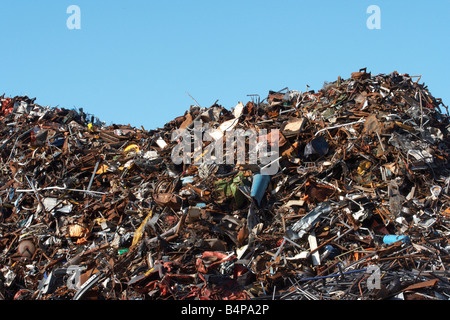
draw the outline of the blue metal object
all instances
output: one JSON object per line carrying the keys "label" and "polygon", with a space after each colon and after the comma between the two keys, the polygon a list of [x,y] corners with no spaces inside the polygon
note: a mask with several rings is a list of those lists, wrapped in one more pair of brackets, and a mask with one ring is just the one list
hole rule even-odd
{"label": "blue metal object", "polygon": [[251,190],[251,197],[253,197],[257,202],[259,206],[266,190],[271,179],[271,176],[267,175],[256,174],[253,178]]}
{"label": "blue metal object", "polygon": [[316,138],[309,142],[305,147],[304,152],[304,156],[307,157],[314,155],[320,156],[324,156],[328,153],[329,147],[327,141],[322,137],[316,137]]}
{"label": "blue metal object", "polygon": [[334,248],[334,247],[330,245],[327,245],[323,248],[325,249],[321,257],[321,260],[324,260],[328,258],[332,259],[338,255],[338,250]]}

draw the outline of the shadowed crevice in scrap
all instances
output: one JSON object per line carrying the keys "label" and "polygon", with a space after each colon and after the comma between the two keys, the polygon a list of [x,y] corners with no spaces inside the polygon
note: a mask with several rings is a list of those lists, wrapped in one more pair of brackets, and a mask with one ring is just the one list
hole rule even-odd
{"label": "shadowed crevice in scrap", "polygon": [[[268,300],[377,300],[390,299],[413,300],[448,300],[450,296],[449,269],[449,185],[449,116],[447,106],[432,95],[418,77],[396,73],[374,75],[362,69],[347,78],[325,83],[321,90],[304,92],[287,89],[272,91],[262,100],[257,95],[249,95],[251,100],[229,110],[216,103],[208,108],[192,105],[185,113],[157,129],[149,130],[119,124],[107,125],[96,117],[78,109],[43,107],[28,97],[1,97],[0,119],[0,298],[6,300]],[[238,141],[230,147],[221,139],[228,130],[247,132],[267,131],[257,139],[241,136],[241,147],[258,152],[271,153],[277,141],[276,173],[268,175],[261,170],[269,163],[249,161],[248,151],[244,162],[224,162],[222,157],[236,157]],[[193,138],[181,158],[196,161],[173,163],[172,153],[182,142],[182,137],[195,137],[195,121],[212,132],[211,136],[195,146]]]}

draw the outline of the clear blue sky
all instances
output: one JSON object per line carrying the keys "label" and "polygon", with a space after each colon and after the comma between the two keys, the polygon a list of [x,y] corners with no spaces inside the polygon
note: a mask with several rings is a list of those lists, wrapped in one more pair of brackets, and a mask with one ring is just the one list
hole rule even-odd
{"label": "clear blue sky", "polygon": [[[435,97],[442,98],[446,105],[450,105],[450,40],[450,0],[410,1],[361,0],[323,1],[207,0],[121,1],[91,0],[0,0],[0,93],[7,96],[26,95],[37,98],[37,104],[73,108],[81,108],[108,123],[129,124],[147,129],[161,128],[165,123],[184,113],[194,102],[186,92],[196,99],[201,106],[208,107],[218,99],[220,104],[227,108],[233,107],[240,101],[249,102],[248,94],[258,94],[264,99],[270,90],[279,90],[285,87],[294,90],[305,91],[306,85],[315,90],[320,89],[325,81],[334,81],[339,76],[346,78],[353,72],[365,67],[373,74],[397,72],[420,76]],[[68,7],[73,4],[81,8],[81,30],[69,30],[66,25]],[[370,15],[365,10],[372,4],[381,7],[381,30],[367,29],[366,22]]]}

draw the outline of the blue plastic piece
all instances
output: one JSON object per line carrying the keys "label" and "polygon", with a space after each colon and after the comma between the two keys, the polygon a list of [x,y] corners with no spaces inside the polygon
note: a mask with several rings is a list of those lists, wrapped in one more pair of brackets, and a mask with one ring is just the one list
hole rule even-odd
{"label": "blue plastic piece", "polygon": [[189,183],[193,183],[194,181],[194,177],[192,176],[185,176],[187,177],[182,177],[181,180],[183,185]]}
{"label": "blue plastic piece", "polygon": [[410,241],[410,240],[409,236],[405,235],[387,235],[383,237],[383,242],[386,244],[390,244],[398,241],[402,241],[404,243],[409,243]]}

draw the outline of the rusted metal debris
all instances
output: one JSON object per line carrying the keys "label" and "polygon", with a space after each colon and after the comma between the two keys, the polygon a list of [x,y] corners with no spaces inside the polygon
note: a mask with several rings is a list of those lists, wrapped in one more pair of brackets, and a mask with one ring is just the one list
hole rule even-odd
{"label": "rusted metal debris", "polygon": [[[318,91],[301,92],[284,89],[239,105],[240,117],[230,125],[243,129],[280,129],[279,172],[269,178],[258,176],[260,167],[242,164],[173,164],[170,153],[178,142],[171,139],[177,129],[191,130],[195,120],[216,128],[235,118],[234,113],[216,104],[207,109],[196,106],[159,129],[149,131],[124,125],[107,125],[82,110],[42,107],[29,97],[1,98],[0,150],[1,154],[0,214],[0,298],[7,300],[125,299],[182,300],[198,299],[211,300],[264,299],[301,300],[414,299],[447,300],[450,296],[449,273],[449,184],[449,117],[447,107],[412,76],[397,73],[373,75],[363,69],[348,78],[327,83]],[[257,178],[266,183],[256,196],[249,191]]]}

